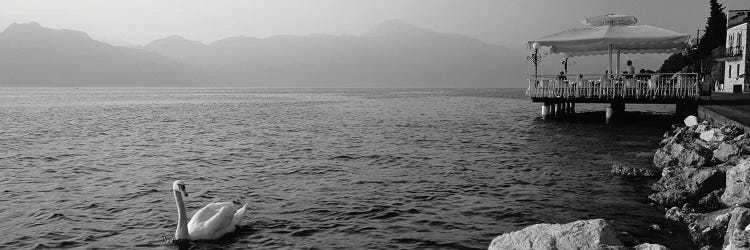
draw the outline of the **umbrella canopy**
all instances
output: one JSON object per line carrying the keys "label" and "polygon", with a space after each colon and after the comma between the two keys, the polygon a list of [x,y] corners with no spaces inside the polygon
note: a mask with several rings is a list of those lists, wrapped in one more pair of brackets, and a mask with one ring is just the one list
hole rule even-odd
{"label": "umbrella canopy", "polygon": [[550,52],[555,53],[565,53],[572,56],[601,55],[611,53],[610,48],[621,53],[675,53],[685,48],[688,44],[689,35],[647,25],[605,25],[570,29],[540,38],[536,40],[529,41],[529,47],[536,43],[543,47],[550,47]]}
{"label": "umbrella canopy", "polygon": [[[611,14],[587,18],[584,22],[588,27],[570,29],[527,42],[530,48],[549,47],[551,53],[564,53],[565,57],[609,54],[609,74],[615,73],[620,74],[620,53],[630,54],[635,53],[639,54],[652,53],[676,53],[688,46],[689,35],[647,25],[636,25],[637,19],[632,16]],[[617,71],[613,71],[612,62],[612,55],[614,51],[617,55]]]}

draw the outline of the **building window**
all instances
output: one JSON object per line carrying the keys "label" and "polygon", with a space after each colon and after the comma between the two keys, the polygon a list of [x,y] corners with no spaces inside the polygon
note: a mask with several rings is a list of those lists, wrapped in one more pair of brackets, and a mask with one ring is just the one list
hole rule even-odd
{"label": "building window", "polygon": [[737,77],[739,77],[741,73],[740,74],[741,69],[740,68],[740,64],[738,63],[736,68],[737,74],[736,72]]}
{"label": "building window", "polygon": [[730,78],[731,78],[732,72],[732,65],[729,65],[728,72],[727,76]]}

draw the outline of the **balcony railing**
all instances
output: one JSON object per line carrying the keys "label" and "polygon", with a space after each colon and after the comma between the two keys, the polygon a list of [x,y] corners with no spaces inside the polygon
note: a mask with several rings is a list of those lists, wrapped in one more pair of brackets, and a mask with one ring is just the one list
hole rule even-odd
{"label": "balcony railing", "polygon": [[530,98],[597,99],[615,99],[619,98],[646,99],[699,99],[699,91],[697,73],[656,74],[639,74],[632,78],[618,77],[611,77],[600,75],[565,75],[564,79],[558,75],[549,75],[539,76],[535,79],[529,79],[529,86],[526,93]]}
{"label": "balcony railing", "polygon": [[720,58],[729,59],[733,59],[737,58],[738,59],[742,57],[744,52],[742,47],[738,46],[734,46],[726,48],[725,49],[723,54],[719,56]]}

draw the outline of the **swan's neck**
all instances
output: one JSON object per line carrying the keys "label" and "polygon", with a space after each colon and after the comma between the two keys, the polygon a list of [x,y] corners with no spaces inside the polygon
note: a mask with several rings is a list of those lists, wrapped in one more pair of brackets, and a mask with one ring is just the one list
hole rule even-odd
{"label": "swan's neck", "polygon": [[190,237],[188,233],[187,222],[187,216],[185,206],[180,192],[176,190],[173,190],[175,198],[178,211],[178,219],[177,228],[175,234],[175,240],[190,240]]}

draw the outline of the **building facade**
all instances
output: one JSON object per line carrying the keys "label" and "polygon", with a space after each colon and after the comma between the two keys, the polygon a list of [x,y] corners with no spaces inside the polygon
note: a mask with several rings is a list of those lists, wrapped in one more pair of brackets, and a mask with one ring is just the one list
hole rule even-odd
{"label": "building facade", "polygon": [[715,91],[730,93],[750,93],[750,76],[747,76],[748,62],[748,55],[747,51],[748,45],[748,23],[750,20],[750,10],[730,10],[728,14],[727,32],[726,37],[725,53],[722,59],[725,64],[724,71],[724,83]]}

